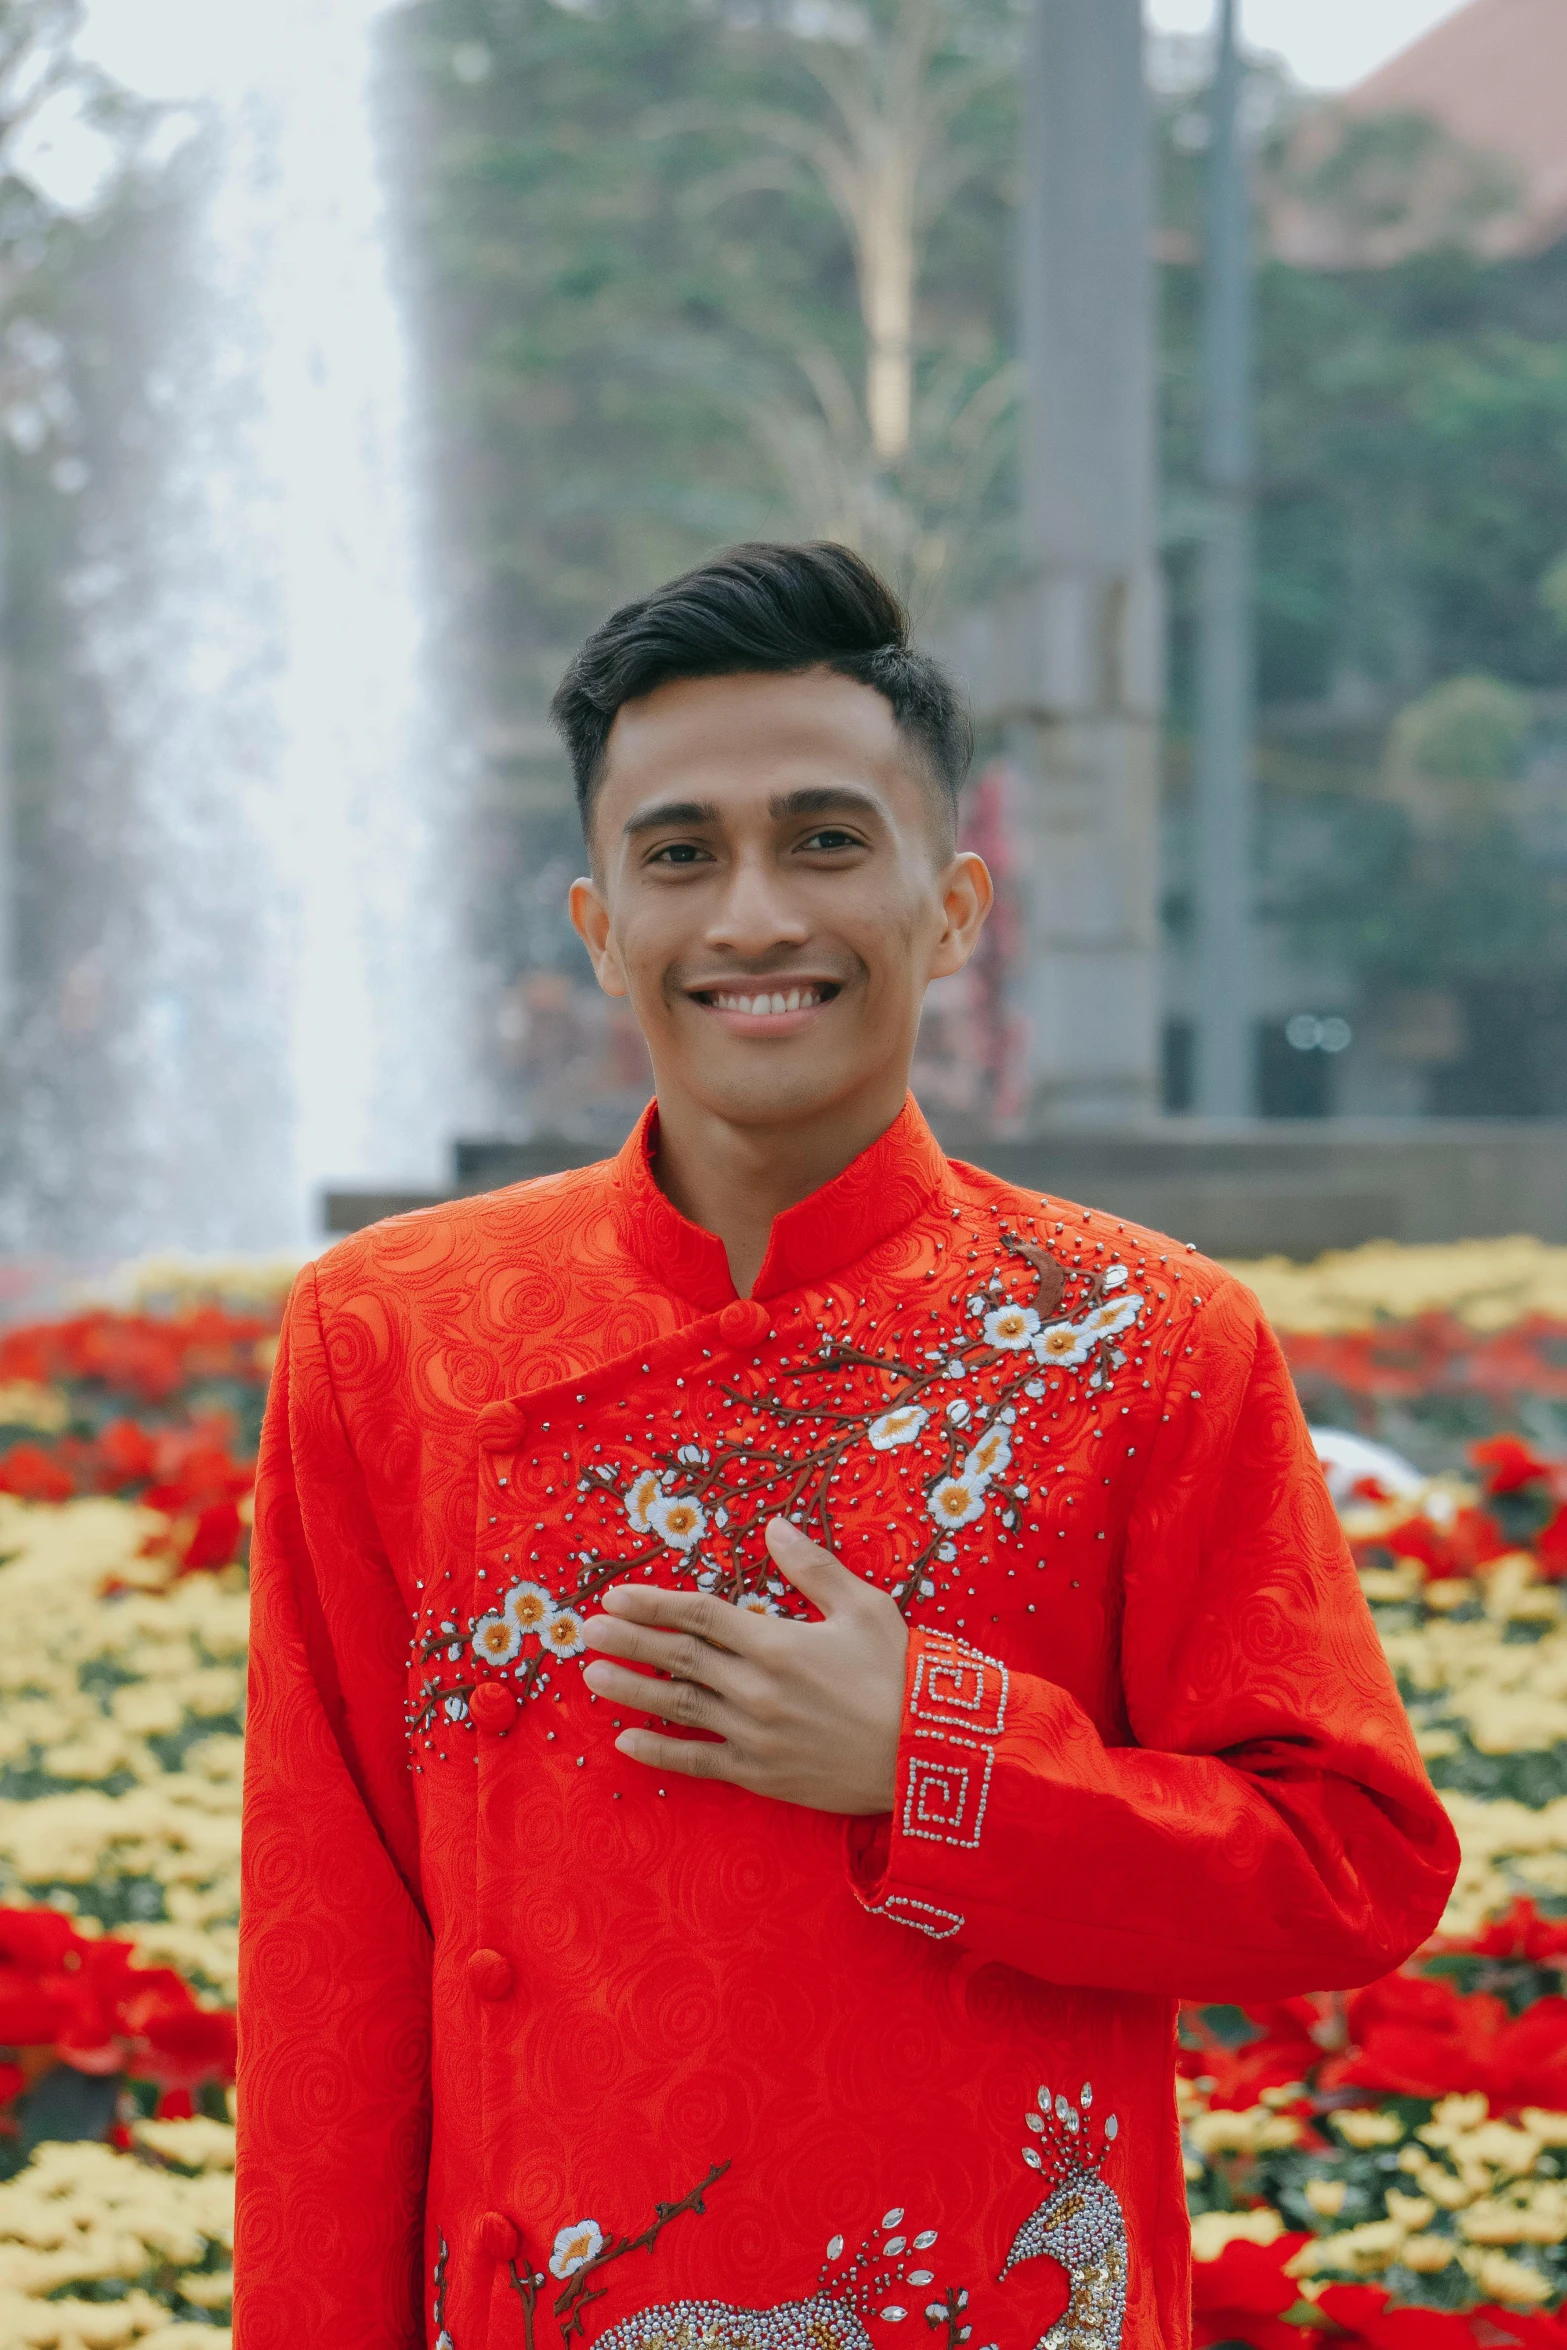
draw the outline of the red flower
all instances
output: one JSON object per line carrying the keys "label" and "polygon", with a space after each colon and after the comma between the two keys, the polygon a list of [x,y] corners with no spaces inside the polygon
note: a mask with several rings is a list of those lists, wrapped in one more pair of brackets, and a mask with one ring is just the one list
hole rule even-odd
{"label": "red flower", "polygon": [[1310,2239],[1303,2233],[1282,2235],[1267,2247],[1244,2241],[1230,2242],[1215,2260],[1193,2263],[1193,2350],[1208,2350],[1209,2345],[1239,2341],[1253,2346],[1253,2350],[1303,2350],[1301,2328],[1283,2322],[1283,2314],[1301,2298],[1298,2284],[1284,2274],[1285,2263]]}
{"label": "red flower", "polygon": [[1567,1953],[1567,1919],[1544,1919],[1533,1900],[1519,1896],[1502,1918],[1494,1919],[1470,1936],[1438,1936],[1430,1947],[1440,1953],[1461,1953],[1501,1959],[1521,1959],[1537,1964]]}
{"label": "red flower", "polygon": [[75,1491],[74,1479],[47,1449],[35,1442],[23,1441],[13,1446],[0,1457],[0,1490],[25,1500],[39,1502],[56,1502],[71,1498]]}
{"label": "red flower", "polygon": [[208,2080],[233,2080],[236,2026],[231,2012],[201,2009],[184,1981],[173,1970],[137,1968],[131,1945],[115,1937],[85,1938],[58,1911],[0,1909],[0,2042],[13,2047],[52,2048],[59,2060],[87,2073],[106,2074],[125,2070],[166,2087],[189,2090]]}
{"label": "red flower", "polygon": [[1326,2287],[1315,2307],[1345,2332],[1329,2338],[1336,2350],[1357,2350],[1362,2343],[1370,2350],[1567,2350],[1567,2326],[1560,2318],[1538,2312],[1522,2313],[1487,2304],[1461,2313],[1392,2305],[1384,2289],[1367,2285],[1337,2284]]}
{"label": "red flower", "polygon": [[1223,2110],[1247,2110],[1258,2103],[1264,2091],[1307,2081],[1323,2058],[1322,2019],[1316,2006],[1308,1997],[1257,2006],[1247,2014],[1260,2028],[1260,2036],[1238,2047],[1227,2046],[1207,2029],[1197,2008],[1182,2007],[1182,2032],[1199,2046],[1180,2051],[1179,2070],[1189,2078],[1211,2080],[1210,2105]]}
{"label": "red flower", "polygon": [[235,1560],[243,1528],[238,1509],[232,1501],[213,1503],[200,1512],[181,1561],[181,1572],[189,1573],[226,1567]]}
{"label": "red flower", "polygon": [[1477,1568],[1502,1555],[1513,1547],[1496,1521],[1480,1509],[1466,1508],[1458,1510],[1449,1526],[1442,1528],[1423,1516],[1413,1517],[1375,1538],[1374,1543],[1356,1548],[1384,1550],[1395,1556],[1419,1559],[1431,1581],[1472,1575]]}
{"label": "red flower", "polygon": [[1501,1494],[1513,1492],[1551,1475],[1550,1465],[1538,1457],[1523,1440],[1514,1435],[1502,1435],[1471,1443],[1468,1449],[1471,1460],[1486,1472],[1485,1488],[1488,1493]]}
{"label": "red flower", "polygon": [[1347,2014],[1354,2046],[1348,2054],[1325,2062],[1317,2079],[1321,2088],[1356,2086],[1387,2094],[1435,2098],[1451,2093],[1483,2092],[1495,2112],[1506,2112],[1530,2103],[1559,2110],[1567,2101],[1567,1997],[1539,1999],[1514,2020],[1502,2001],[1485,1993],[1461,1994],[1449,1983],[1399,1973],[1352,1997]]}
{"label": "red flower", "polygon": [[132,1419],[120,1418],[110,1422],[100,1431],[97,1442],[100,1482],[106,1490],[115,1491],[125,1486],[144,1484],[153,1476],[156,1449],[150,1435]]}

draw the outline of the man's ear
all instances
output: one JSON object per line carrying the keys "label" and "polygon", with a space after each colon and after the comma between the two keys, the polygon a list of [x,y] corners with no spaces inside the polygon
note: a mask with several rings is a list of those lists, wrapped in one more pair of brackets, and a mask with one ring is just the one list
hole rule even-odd
{"label": "man's ear", "polygon": [[568,899],[569,916],[590,957],[600,989],[611,997],[625,997],[630,993],[613,936],[610,913],[595,879],[583,876],[572,883]]}
{"label": "man's ear", "polygon": [[944,927],[934,947],[927,977],[932,979],[961,971],[972,955],[993,902],[995,885],[981,856],[966,850],[956,854],[941,880]]}

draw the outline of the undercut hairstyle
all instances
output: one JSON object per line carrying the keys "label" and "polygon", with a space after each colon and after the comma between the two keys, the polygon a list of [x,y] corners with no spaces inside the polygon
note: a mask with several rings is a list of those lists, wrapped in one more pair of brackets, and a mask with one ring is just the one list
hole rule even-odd
{"label": "undercut hairstyle", "polygon": [[793,675],[819,668],[853,679],[885,698],[950,833],[973,752],[972,730],[962,698],[940,663],[911,644],[909,616],[896,594],[860,556],[841,544],[740,544],[616,611],[592,632],[569,666],[551,704],[551,717],[569,752],[584,835],[588,836],[612,726],[621,706],[677,681],[758,673]]}

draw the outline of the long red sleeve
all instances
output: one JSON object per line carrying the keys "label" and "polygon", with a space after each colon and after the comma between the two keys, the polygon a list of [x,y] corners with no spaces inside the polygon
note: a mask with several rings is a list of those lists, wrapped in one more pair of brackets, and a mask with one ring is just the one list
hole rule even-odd
{"label": "long red sleeve", "polygon": [[422,2342],[420,2255],[428,2138],[430,1941],[418,1894],[417,1834],[402,1722],[408,1613],[389,1566],[335,1402],[312,1269],[305,1271],[290,1304],[261,1446],[253,1555],[253,1635],[246,1768],[241,1936],[235,2340],[241,2350],[293,2350],[330,2342],[335,2350]]}
{"label": "long red sleeve", "polygon": [[1130,1743],[1106,1735],[1067,1689],[983,1658],[982,1643],[921,1629],[911,1639],[897,1806],[890,1824],[850,1831],[856,1886],[868,1907],[1047,1980],[1237,2002],[1362,1983],[1395,1966],[1435,1928],[1457,1867],[1456,1838],[1418,1758],[1276,1342],[1247,1291],[1226,1282],[1193,1324],[1167,1378],[1163,1412],[1125,1537],[1120,1698]]}

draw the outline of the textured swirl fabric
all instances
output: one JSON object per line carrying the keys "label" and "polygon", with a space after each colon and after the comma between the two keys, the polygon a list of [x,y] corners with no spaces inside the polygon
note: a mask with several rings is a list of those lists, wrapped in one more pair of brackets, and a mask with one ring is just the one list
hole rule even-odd
{"label": "textured swirl fabric", "polygon": [[[1457,1864],[1454,1839],[1414,1751],[1277,1347],[1245,1288],[1173,1241],[945,1160],[913,1104],[840,1178],[778,1219],[751,1299],[737,1299],[720,1242],[683,1220],[654,1182],[654,1112],[610,1163],[376,1226],[303,1273],[288,1312],[257,1482],[241,1993],[237,2350],[570,2350],[903,2350],[1174,2350],[1188,2338],[1189,2246],[1172,2086],[1175,1999],[1242,2000],[1364,1982],[1394,1966],[1434,1928]],[[585,1620],[609,1582],[634,1577],[713,1591],[757,1611],[809,1613],[767,1558],[761,1529],[781,1509],[896,1598],[912,1629],[892,1815],[851,1822],[630,1763],[612,1745],[625,1719],[581,1682]]]}

